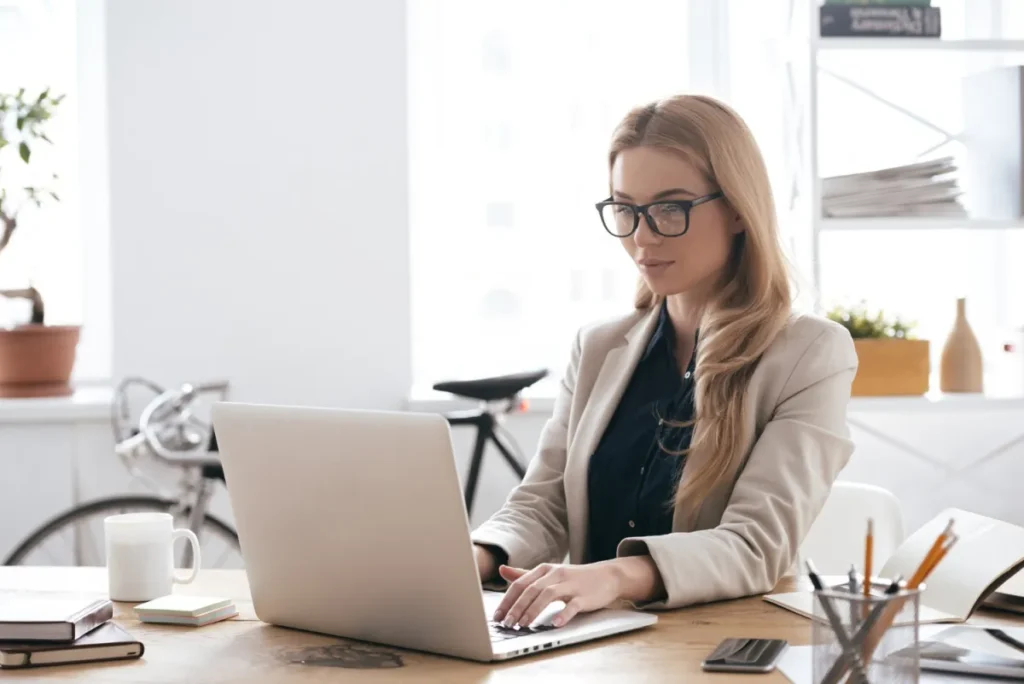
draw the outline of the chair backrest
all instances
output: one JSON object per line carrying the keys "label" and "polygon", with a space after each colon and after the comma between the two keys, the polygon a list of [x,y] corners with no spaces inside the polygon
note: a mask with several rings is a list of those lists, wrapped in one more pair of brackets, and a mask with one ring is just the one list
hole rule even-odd
{"label": "chair backrest", "polygon": [[801,544],[795,570],[796,575],[805,573],[804,560],[810,557],[820,574],[847,574],[851,563],[855,563],[859,572],[863,572],[864,544],[868,518],[873,519],[873,573],[876,577],[882,566],[905,538],[904,516],[898,499],[889,491],[879,486],[845,481],[836,481],[824,506]]}

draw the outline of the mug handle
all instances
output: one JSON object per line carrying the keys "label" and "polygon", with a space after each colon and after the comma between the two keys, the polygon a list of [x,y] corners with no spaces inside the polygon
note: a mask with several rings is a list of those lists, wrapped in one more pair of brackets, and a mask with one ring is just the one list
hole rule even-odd
{"label": "mug handle", "polygon": [[187,584],[192,582],[196,577],[200,568],[201,564],[199,541],[197,537],[191,530],[183,528],[173,529],[172,536],[172,547],[175,540],[184,537],[188,540],[192,548],[193,555],[191,572],[183,579],[174,574],[173,579],[173,583]]}

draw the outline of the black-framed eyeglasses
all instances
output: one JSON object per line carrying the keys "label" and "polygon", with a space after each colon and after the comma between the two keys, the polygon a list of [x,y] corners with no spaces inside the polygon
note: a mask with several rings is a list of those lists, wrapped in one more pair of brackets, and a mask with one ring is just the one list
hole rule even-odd
{"label": "black-framed eyeglasses", "polygon": [[624,238],[631,236],[638,229],[640,216],[643,215],[652,231],[664,237],[677,237],[686,233],[689,227],[691,209],[699,205],[723,197],[723,191],[717,191],[691,200],[664,200],[642,205],[637,205],[614,201],[610,198],[595,205],[599,213],[604,227],[608,233],[615,237]]}

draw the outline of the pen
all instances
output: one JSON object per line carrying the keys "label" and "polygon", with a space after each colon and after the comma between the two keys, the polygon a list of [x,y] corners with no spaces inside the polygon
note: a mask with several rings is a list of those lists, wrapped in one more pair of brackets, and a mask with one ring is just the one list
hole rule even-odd
{"label": "pen", "polygon": [[[820,593],[818,597],[842,650],[850,660],[858,680],[866,682],[867,678],[859,654],[853,650],[853,645],[846,633],[845,629],[830,600]],[[811,560],[807,559],[805,563],[808,571],[808,575],[815,589],[819,592],[824,591],[824,585]],[[823,680],[821,684],[827,684],[828,680]]]}
{"label": "pen", "polygon": [[[949,524],[937,540],[912,578],[908,588],[912,590],[918,589],[946,555],[958,539],[958,535],[950,533],[953,523],[952,519]],[[865,652],[872,655],[881,640],[882,635],[878,634],[869,643],[865,644]],[[895,617],[895,613],[891,611],[889,617],[890,623]],[[887,627],[882,627],[883,634]]]}
{"label": "pen", "polygon": [[858,592],[856,568],[854,564],[851,564],[848,574],[848,590],[850,594],[849,607],[849,619],[852,630],[857,623],[857,617],[856,602],[853,598]]}
{"label": "pen", "polygon": [[[872,610],[854,636],[854,644],[863,646],[867,636],[885,611],[888,603],[878,603]],[[845,671],[851,654],[844,649],[843,651],[822,679],[822,684],[837,682]],[[897,575],[884,592],[887,597],[898,593],[903,579],[902,575]]]}

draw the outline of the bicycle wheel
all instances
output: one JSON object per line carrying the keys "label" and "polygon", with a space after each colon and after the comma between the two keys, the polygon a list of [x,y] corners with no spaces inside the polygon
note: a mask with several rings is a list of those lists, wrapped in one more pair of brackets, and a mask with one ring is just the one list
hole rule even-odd
{"label": "bicycle wheel", "polygon": [[[47,521],[29,535],[4,560],[3,565],[58,565],[105,566],[105,551],[103,521],[106,516],[136,512],[166,512],[175,516],[174,527],[186,527],[189,510],[178,510],[179,502],[150,495],[128,495],[98,499],[72,508]],[[207,513],[197,535],[200,540],[201,568],[243,568],[237,533],[231,527],[215,516]]]}

